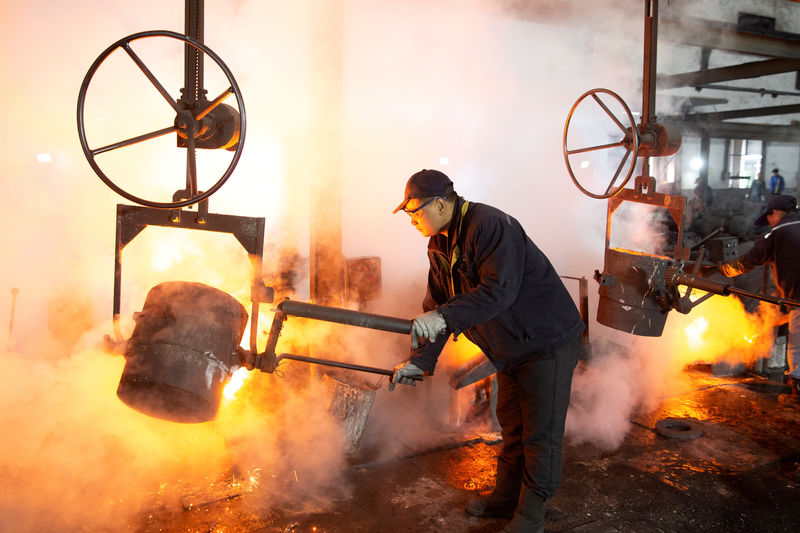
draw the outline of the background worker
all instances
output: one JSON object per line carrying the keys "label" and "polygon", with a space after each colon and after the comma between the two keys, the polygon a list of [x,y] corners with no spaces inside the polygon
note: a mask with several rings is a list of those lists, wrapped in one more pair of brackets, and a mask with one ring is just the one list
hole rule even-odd
{"label": "background worker", "polygon": [[748,195],[751,202],[759,203],[764,201],[764,197],[766,192],[766,187],[760,171],[755,177],[752,182],[750,188]]}
{"label": "background worker", "polygon": [[441,351],[451,333],[456,337],[462,333],[482,350],[497,369],[498,395],[496,414],[501,427],[503,443],[497,462],[496,486],[490,495],[470,501],[465,511],[479,517],[513,517],[503,532],[543,531],[546,502],[553,496],[561,481],[563,435],[573,372],[578,360],[583,323],[574,302],[546,256],[534,244],[517,220],[490,205],[469,202],[455,193],[452,181],[442,172],[427,169],[413,174],[407,183],[403,200],[394,212],[403,210],[410,216],[412,225],[428,240],[429,267],[427,292],[423,302],[424,313],[414,319],[411,333],[412,357],[395,368],[390,389],[397,383],[414,385],[410,377],[433,373]]}
{"label": "background worker", "polygon": [[778,195],[782,194],[785,186],[785,181],[783,177],[779,174],[779,169],[775,167],[772,171],[772,175],[770,179],[770,185],[769,187],[770,193]]}
{"label": "background worker", "polygon": [[[719,272],[728,277],[732,277],[748,272],[758,265],[770,264],[775,282],[781,297],[794,300],[800,300],[800,217],[797,213],[797,203],[794,197],[787,195],[779,195],[770,199],[763,214],[755,220],[755,224],[761,226],[771,225],[772,230],[756,239],[752,248],[742,256],[719,265],[704,267],[701,272],[704,277]],[[800,405],[800,309],[794,307],[789,314],[789,329],[787,359],[789,369],[787,373],[791,387],[791,399]]]}

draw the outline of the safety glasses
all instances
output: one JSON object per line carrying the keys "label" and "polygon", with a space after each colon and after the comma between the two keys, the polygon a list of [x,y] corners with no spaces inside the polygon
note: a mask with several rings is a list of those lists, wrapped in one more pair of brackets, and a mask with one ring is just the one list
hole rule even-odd
{"label": "safety glasses", "polygon": [[442,197],[432,197],[417,207],[413,209],[409,210],[404,207],[403,210],[406,214],[413,215],[432,202],[437,199]]}

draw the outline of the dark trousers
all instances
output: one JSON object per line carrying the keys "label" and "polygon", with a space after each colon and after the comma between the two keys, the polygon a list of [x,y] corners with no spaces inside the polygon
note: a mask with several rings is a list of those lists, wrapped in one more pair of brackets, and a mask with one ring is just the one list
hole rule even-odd
{"label": "dark trousers", "polygon": [[537,354],[514,368],[498,373],[498,398],[496,412],[501,428],[503,447],[498,459],[512,466],[524,469],[523,481],[533,492],[545,499],[553,497],[561,481],[562,465],[562,443],[573,374],[580,352],[580,336],[564,345],[549,352]]}

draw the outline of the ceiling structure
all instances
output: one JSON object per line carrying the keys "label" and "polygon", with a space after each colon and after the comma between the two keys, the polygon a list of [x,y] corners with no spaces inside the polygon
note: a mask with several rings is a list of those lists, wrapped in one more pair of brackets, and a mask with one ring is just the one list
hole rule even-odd
{"label": "ceiling structure", "polygon": [[[703,136],[756,138],[771,141],[800,142],[800,2],[789,0],[766,0],[754,1],[718,0],[699,2],[680,2],[663,0],[657,3],[657,61],[656,102],[659,119]],[[631,21],[640,21],[632,27],[642,28],[647,1],[621,3],[602,1],[589,4],[561,1],[542,3],[529,0],[506,0],[506,4],[518,18],[535,22],[570,26],[579,22],[585,29],[588,18],[590,30],[623,36],[617,20],[607,15],[611,8]]]}

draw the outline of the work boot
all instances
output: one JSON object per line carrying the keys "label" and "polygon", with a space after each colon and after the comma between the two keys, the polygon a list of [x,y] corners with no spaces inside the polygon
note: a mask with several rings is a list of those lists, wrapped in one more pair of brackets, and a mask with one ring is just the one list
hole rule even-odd
{"label": "work boot", "polygon": [[469,515],[486,518],[511,518],[518,503],[520,495],[520,490],[522,483],[523,470],[521,466],[513,466],[498,459],[497,464],[496,486],[489,495],[475,498],[467,502],[465,510]]}
{"label": "work boot", "polygon": [[499,533],[544,533],[544,519],[547,500],[536,494],[526,487],[523,491],[517,507],[512,519]]}

